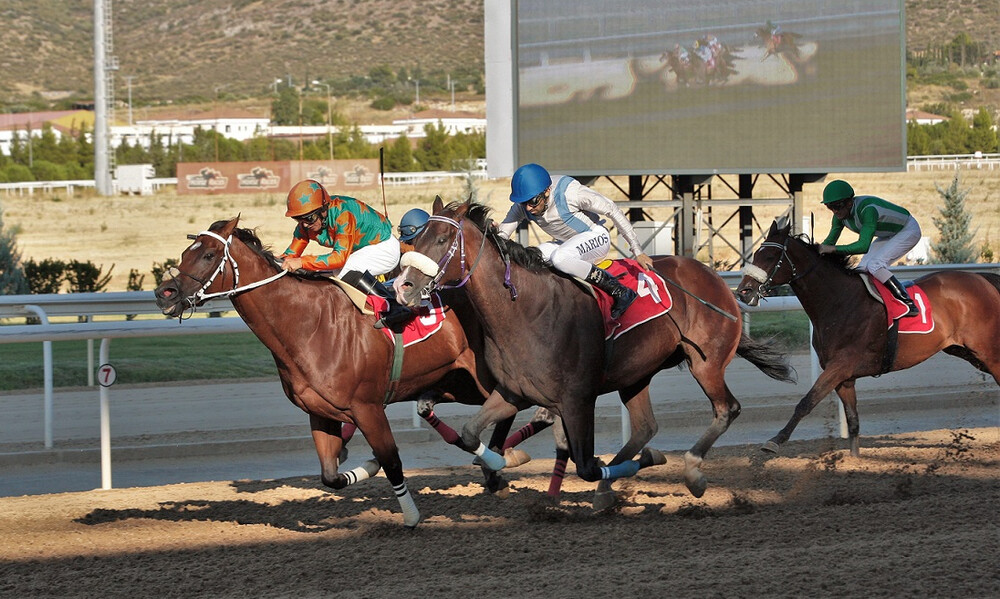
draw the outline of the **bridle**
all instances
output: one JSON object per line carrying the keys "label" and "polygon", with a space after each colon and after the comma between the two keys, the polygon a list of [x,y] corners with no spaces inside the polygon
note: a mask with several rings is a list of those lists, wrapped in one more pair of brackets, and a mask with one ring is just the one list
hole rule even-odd
{"label": "bridle", "polygon": [[[467,267],[467,262],[465,246],[465,238],[463,224],[466,220],[458,221],[445,216],[431,215],[428,220],[445,223],[456,229],[455,237],[448,250],[437,263],[438,271],[425,288],[425,292],[430,293],[434,291],[461,288],[469,281],[483,255],[487,237],[494,234],[491,226],[487,226],[476,258],[471,267]],[[461,271],[460,280],[454,284],[441,284],[445,271],[457,252],[461,257]],[[504,279],[504,286],[510,290],[512,300],[516,299],[517,292],[510,280],[510,261],[500,242],[496,243],[506,267]]]}
{"label": "bridle", "polygon": [[770,291],[779,285],[772,285],[773,280],[786,261],[791,271],[791,275],[787,283],[790,284],[809,274],[818,265],[819,261],[814,262],[808,270],[799,274],[794,263],[788,254],[787,246],[792,236],[787,236],[783,243],[765,241],[761,243],[759,250],[765,248],[775,248],[780,250],[781,255],[771,269],[769,273],[753,264],[747,264],[743,270],[743,274],[760,283],[757,293],[762,296],[767,296]]}
{"label": "bridle", "polygon": [[[223,256],[214,272],[205,281],[175,267],[178,275],[171,278],[176,279],[180,276],[184,276],[202,284],[196,292],[181,300],[187,303],[190,310],[189,318],[194,313],[197,306],[210,299],[221,297],[231,297],[235,295],[269,283],[289,273],[283,269],[269,277],[241,287],[239,283],[239,269],[237,260],[231,255],[232,233],[226,239],[211,231],[203,231],[191,238],[195,239],[204,235],[214,238],[223,244]],[[225,271],[227,263],[232,266],[233,274],[233,287],[228,290],[212,293],[204,293],[214,282],[217,277]],[[179,319],[184,320],[183,312]]]}

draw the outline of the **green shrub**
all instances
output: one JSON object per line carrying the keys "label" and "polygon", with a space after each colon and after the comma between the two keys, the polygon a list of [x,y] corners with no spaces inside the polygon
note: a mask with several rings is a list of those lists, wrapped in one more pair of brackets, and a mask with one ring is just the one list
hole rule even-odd
{"label": "green shrub", "polygon": [[38,263],[30,259],[24,263],[24,273],[27,280],[30,293],[35,294],[50,294],[59,293],[62,284],[66,279],[66,263],[56,259],[45,259]]}
{"label": "green shrub", "polygon": [[66,169],[62,166],[46,160],[36,160],[31,167],[31,171],[36,181],[58,181],[66,179]]}
{"label": "green shrub", "polygon": [[11,164],[3,169],[3,179],[8,182],[17,182],[34,181],[36,180],[32,172],[27,166],[19,164]]}

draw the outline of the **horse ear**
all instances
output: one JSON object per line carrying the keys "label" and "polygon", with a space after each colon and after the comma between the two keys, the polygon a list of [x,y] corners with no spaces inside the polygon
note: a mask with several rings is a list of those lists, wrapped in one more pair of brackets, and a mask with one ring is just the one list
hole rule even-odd
{"label": "horse ear", "polygon": [[786,231],[790,229],[791,222],[786,216],[782,216],[775,220],[772,226],[772,231],[777,233],[780,229]]}
{"label": "horse ear", "polygon": [[432,213],[436,213],[440,212],[443,208],[443,202],[440,195],[436,195],[435,199],[432,206]]}
{"label": "horse ear", "polygon": [[238,215],[229,221],[224,225],[219,233],[222,237],[226,237],[232,233],[237,227],[240,217],[239,213]]}

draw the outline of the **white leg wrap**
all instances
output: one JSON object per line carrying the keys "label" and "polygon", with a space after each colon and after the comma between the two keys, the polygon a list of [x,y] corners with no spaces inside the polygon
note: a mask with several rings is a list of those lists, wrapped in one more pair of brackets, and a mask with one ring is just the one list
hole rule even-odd
{"label": "white leg wrap", "polygon": [[405,482],[397,486],[395,484],[393,488],[399,502],[404,518],[404,525],[410,528],[416,527],[420,520],[420,515],[411,494],[409,493]]}

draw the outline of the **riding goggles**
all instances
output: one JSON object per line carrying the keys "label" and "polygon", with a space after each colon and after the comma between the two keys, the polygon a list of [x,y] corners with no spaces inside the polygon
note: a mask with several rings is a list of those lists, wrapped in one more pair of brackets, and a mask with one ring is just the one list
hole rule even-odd
{"label": "riding goggles", "polygon": [[322,210],[318,210],[301,216],[294,217],[296,221],[309,225],[313,224],[317,220],[321,218],[321,214]]}

